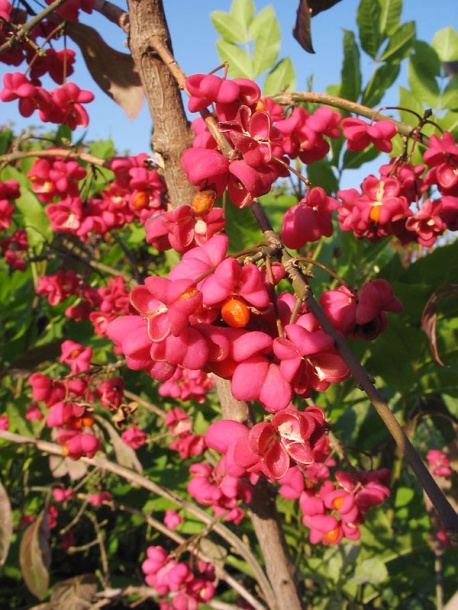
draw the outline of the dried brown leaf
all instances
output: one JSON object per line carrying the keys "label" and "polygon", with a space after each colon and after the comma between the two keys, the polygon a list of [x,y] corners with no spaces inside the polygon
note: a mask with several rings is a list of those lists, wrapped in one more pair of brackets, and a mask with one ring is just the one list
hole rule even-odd
{"label": "dried brown leaf", "polygon": [[96,417],[97,422],[105,428],[110,438],[115,455],[117,463],[122,466],[139,473],[143,473],[143,469],[134,449],[129,446],[124,442],[111,424],[101,417]]}
{"label": "dried brown leaf", "polygon": [[111,98],[122,107],[129,119],[133,120],[141,110],[144,98],[144,93],[139,75],[135,68],[134,62],[131,55],[117,51],[109,46],[95,29],[84,24],[73,22],[67,24],[66,31],[72,40],[79,46],[90,74],[99,87]]}
{"label": "dried brown leaf", "polygon": [[49,574],[48,570],[51,560],[51,552],[49,544],[49,540],[50,534],[48,524],[48,514],[45,508],[37,518],[23,533],[20,545],[19,554],[20,565],[25,584],[31,593],[41,600],[45,597],[49,584]]}
{"label": "dried brown leaf", "polygon": [[0,566],[4,564],[9,550],[13,532],[13,523],[11,506],[7,492],[3,485],[0,482]]}
{"label": "dried brown leaf", "polygon": [[51,604],[52,610],[86,610],[90,607],[90,604],[94,598],[97,591],[97,581],[94,575],[90,574],[83,574],[56,584],[53,589],[51,595]]}
{"label": "dried brown leaf", "polygon": [[72,460],[68,458],[55,455],[51,455],[49,458],[49,464],[51,473],[56,479],[68,475],[72,481],[82,478],[86,474],[88,467],[85,463],[79,460]]}

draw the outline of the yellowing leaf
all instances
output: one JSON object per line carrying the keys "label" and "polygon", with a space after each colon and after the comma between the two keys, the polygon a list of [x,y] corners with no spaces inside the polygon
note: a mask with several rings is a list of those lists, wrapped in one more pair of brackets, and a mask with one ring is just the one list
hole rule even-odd
{"label": "yellowing leaf", "polygon": [[95,29],[81,23],[67,23],[66,31],[72,40],[79,46],[90,74],[99,87],[123,109],[129,119],[133,120],[139,113],[143,104],[144,94],[139,75],[136,69],[131,55],[119,52],[109,46]]}

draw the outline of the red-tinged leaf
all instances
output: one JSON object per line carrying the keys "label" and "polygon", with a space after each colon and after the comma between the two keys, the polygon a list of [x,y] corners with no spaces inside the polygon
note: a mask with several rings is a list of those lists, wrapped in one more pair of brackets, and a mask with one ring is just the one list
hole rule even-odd
{"label": "red-tinged leaf", "polygon": [[11,506],[7,492],[3,485],[0,483],[0,566],[4,564],[8,553],[13,532],[13,523]]}
{"label": "red-tinged leaf", "polygon": [[49,574],[48,570],[51,560],[51,552],[49,544],[49,540],[50,534],[48,524],[48,513],[45,508],[37,518],[24,532],[20,543],[19,556],[20,565],[25,584],[31,593],[41,600],[45,597],[49,584]]}
{"label": "red-tinged leaf", "polygon": [[61,608],[63,610],[86,610],[92,606],[92,602],[97,592],[97,580],[95,576],[91,574],[84,574],[67,580],[60,582],[54,586],[51,595],[51,607],[57,610]]}
{"label": "red-tinged leaf", "polygon": [[458,295],[458,285],[444,285],[434,292],[429,299],[422,313],[422,326],[428,338],[433,357],[438,364],[442,366],[445,366],[438,354],[436,326],[438,302],[443,299],[455,296],[456,298]]}
{"label": "red-tinged leaf", "polygon": [[144,94],[139,75],[135,68],[131,55],[119,52],[109,46],[95,29],[81,23],[71,23],[66,24],[66,32],[75,43],[79,46],[91,76],[100,88],[117,103],[122,107],[129,119],[133,120],[141,110],[144,98]]}
{"label": "red-tinged leaf", "polygon": [[298,7],[295,26],[293,31],[293,35],[305,51],[310,53],[314,53],[311,36],[311,18],[324,11],[329,9],[341,0],[301,0]]}

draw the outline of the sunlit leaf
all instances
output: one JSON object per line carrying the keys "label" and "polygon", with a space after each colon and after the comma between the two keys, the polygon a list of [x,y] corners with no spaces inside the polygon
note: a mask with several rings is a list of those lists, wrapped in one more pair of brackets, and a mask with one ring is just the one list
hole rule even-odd
{"label": "sunlit leaf", "polygon": [[385,0],[381,3],[380,20],[379,18],[380,28],[380,32],[384,35],[390,35],[399,25],[402,12],[402,0]]}
{"label": "sunlit leaf", "polygon": [[66,27],[66,32],[79,47],[84,58],[87,67],[92,77],[99,87],[123,109],[129,119],[133,120],[139,113],[143,104],[144,94],[142,85],[131,54],[122,53],[112,48],[106,43],[97,30],[79,22],[67,22]]}
{"label": "sunlit leaf", "polygon": [[252,57],[254,74],[258,76],[272,67],[277,59],[280,48],[280,42],[281,38],[280,29],[274,10],[271,6],[267,6],[254,17],[249,29],[249,37],[254,40],[253,59]]}
{"label": "sunlit leaf", "polygon": [[380,559],[376,557],[364,560],[361,564],[356,566],[354,575],[351,579],[351,581],[361,584],[375,584],[384,582],[388,575],[388,571],[384,562]]}
{"label": "sunlit leaf", "polygon": [[441,96],[441,100],[440,100],[442,108],[447,108],[450,110],[458,110],[458,74],[451,79],[445,88]]}
{"label": "sunlit leaf", "polygon": [[370,57],[375,58],[382,42],[382,37],[379,29],[380,15],[380,5],[378,0],[361,0],[357,13],[357,23],[359,31],[359,36],[361,47]]}
{"label": "sunlit leaf", "polygon": [[8,554],[13,532],[13,523],[11,506],[7,492],[2,483],[0,481],[0,567],[5,563]]}
{"label": "sunlit leaf", "polygon": [[236,19],[231,15],[223,11],[215,11],[209,14],[213,25],[217,32],[227,41],[233,43],[246,43],[246,28]]}
{"label": "sunlit leaf", "polygon": [[383,52],[378,58],[379,61],[399,61],[408,55],[409,52],[416,33],[415,21],[410,21],[399,26],[391,35],[387,46]]}
{"label": "sunlit leaf", "polygon": [[435,79],[422,74],[420,70],[419,71],[413,62],[411,60],[408,65],[408,80],[411,91],[416,98],[428,107],[433,108],[437,107],[439,96],[439,87],[437,82]]}
{"label": "sunlit leaf", "polygon": [[448,111],[445,115],[441,116],[441,127],[445,130],[450,131],[455,138],[458,138],[458,112],[454,111]]}
{"label": "sunlit leaf", "polygon": [[440,357],[438,352],[436,328],[438,304],[440,300],[452,297],[458,297],[458,284],[453,285],[444,285],[437,289],[431,296],[425,306],[422,316],[422,326],[427,336],[432,354],[436,362],[442,366],[445,366]]}
{"label": "sunlit leaf", "polygon": [[358,46],[356,43],[354,33],[348,30],[344,30],[344,39],[343,44],[344,52],[344,56],[341,74],[341,79],[342,83],[340,93],[341,97],[354,101],[358,99],[361,92],[361,84],[362,80],[360,66],[360,54]]}
{"label": "sunlit leaf", "polygon": [[231,7],[231,16],[237,20],[242,26],[246,31],[250,24],[255,12],[255,5],[253,0],[233,0]]}
{"label": "sunlit leaf", "polygon": [[21,196],[14,201],[23,216],[29,244],[33,247],[40,247],[50,239],[52,232],[50,228],[50,221],[44,210],[43,206],[31,191],[28,179],[24,173],[13,167],[9,166],[3,170],[3,179],[12,179],[18,181],[21,186]]}
{"label": "sunlit leaf", "polygon": [[51,552],[49,544],[49,540],[50,534],[48,524],[48,513],[46,509],[41,512],[33,523],[27,527],[22,536],[20,544],[19,555],[19,560],[24,580],[27,587],[34,596],[41,600],[45,597],[49,584],[49,573],[48,569],[51,561]]}
{"label": "sunlit leaf", "polygon": [[379,66],[364,91],[362,97],[362,104],[371,107],[375,107],[380,103],[389,87],[391,87],[399,75],[400,71],[400,63],[385,63]]}
{"label": "sunlit leaf", "polygon": [[263,92],[265,96],[270,96],[283,91],[291,91],[295,90],[296,80],[294,67],[289,57],[287,57],[278,62],[274,68],[268,73],[264,81],[263,88]]}
{"label": "sunlit leaf", "polygon": [[441,62],[450,62],[458,60],[458,34],[452,26],[447,27],[442,29],[435,34],[432,42],[432,46],[435,50],[440,58]]}
{"label": "sunlit leaf", "polygon": [[228,74],[233,78],[239,77],[254,78],[254,72],[252,64],[252,59],[248,52],[235,44],[227,42],[228,41],[219,38],[216,43],[218,54],[222,62],[227,62],[229,65]]}

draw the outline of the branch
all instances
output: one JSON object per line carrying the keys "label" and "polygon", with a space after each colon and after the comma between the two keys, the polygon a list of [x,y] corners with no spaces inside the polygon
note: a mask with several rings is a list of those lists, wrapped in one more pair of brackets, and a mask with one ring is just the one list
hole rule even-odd
{"label": "branch", "polygon": [[5,43],[0,46],[0,55],[9,50],[26,39],[28,34],[33,28],[54,11],[66,2],[68,0],[55,0],[55,1],[29,20],[8,39]]}
{"label": "branch", "polygon": [[129,16],[127,12],[122,9],[118,6],[107,0],[95,0],[93,9],[105,17],[111,22],[118,26],[127,33],[129,33]]}
{"label": "branch", "polygon": [[159,41],[171,51],[170,37],[165,17],[162,0],[151,0],[147,2],[128,0],[130,28],[129,46],[143,85],[153,123],[152,143],[154,152],[162,157],[164,164],[164,175],[173,207],[191,202],[197,189],[188,182],[180,163],[181,156],[185,149],[191,146],[193,137],[192,131],[186,117],[179,87],[175,78],[156,50]]}
{"label": "branch", "polygon": [[367,372],[353,353],[342,336],[338,333],[315,299],[310,288],[300,272],[292,264],[292,260],[289,254],[284,254],[283,262],[297,296],[305,301],[308,309],[313,315],[325,332],[333,338],[340,353],[357,384],[366,394],[401,451],[409,463],[413,471],[435,508],[448,534],[454,539],[458,539],[458,516],[433,478],[380,393],[375,387]]}
{"label": "branch", "polygon": [[[252,569],[254,577],[258,584],[269,607],[273,608],[270,602],[274,599],[274,594],[263,570],[250,548],[242,542],[240,538],[227,527],[214,519],[205,511],[193,503],[184,499],[172,491],[157,484],[143,476],[129,469],[104,458],[96,456],[92,458],[81,457],[81,462],[91,465],[120,476],[132,484],[137,485],[159,496],[168,500],[194,516],[216,533],[233,547]],[[33,445],[38,449],[52,455],[62,456],[62,447],[58,444],[6,431],[0,430],[0,438],[16,444],[26,444]]]}
{"label": "branch", "polygon": [[288,105],[296,103],[309,103],[322,104],[340,109],[363,116],[373,121],[388,120],[392,122],[397,128],[399,133],[404,136],[410,137],[414,134],[419,142],[426,146],[429,144],[429,138],[421,133],[417,133],[418,127],[413,127],[403,122],[396,120],[373,109],[357,103],[338,97],[320,93],[310,92],[295,92],[293,93],[286,93],[273,96],[273,99],[278,103],[284,105]]}
{"label": "branch", "polygon": [[109,161],[99,158],[87,152],[70,150],[65,148],[49,148],[51,149],[27,151],[18,151],[1,155],[0,156],[0,164],[9,164],[25,158],[42,157],[62,157],[66,159],[77,159],[88,163],[89,164],[107,168],[109,167]]}
{"label": "branch", "polygon": [[131,507],[113,502],[114,507],[118,509],[143,518],[149,525],[173,541],[182,548],[186,548],[189,553],[199,558],[203,561],[210,563],[214,566],[216,576],[220,579],[224,580],[232,589],[236,591],[256,610],[265,610],[265,607],[256,600],[248,590],[244,587],[215,561],[214,558],[208,556],[198,548],[198,545],[189,543],[194,540],[195,536],[190,537],[187,539],[183,537],[177,532],[168,528],[165,524],[155,519],[149,515],[145,515],[140,511]]}

